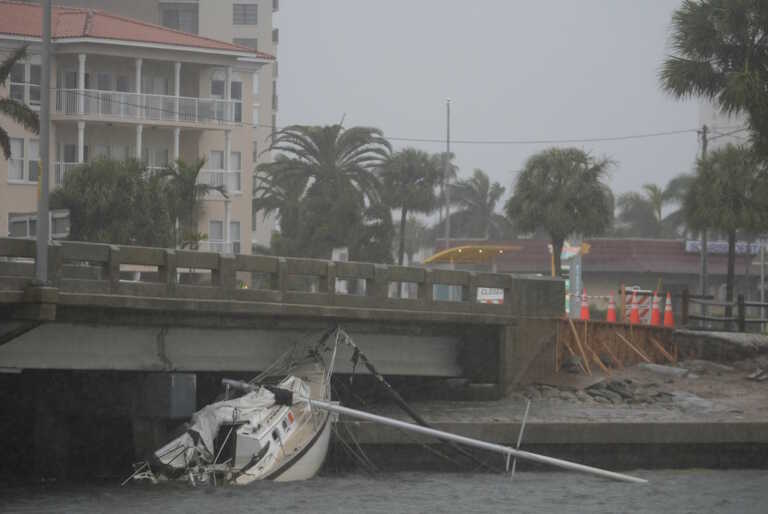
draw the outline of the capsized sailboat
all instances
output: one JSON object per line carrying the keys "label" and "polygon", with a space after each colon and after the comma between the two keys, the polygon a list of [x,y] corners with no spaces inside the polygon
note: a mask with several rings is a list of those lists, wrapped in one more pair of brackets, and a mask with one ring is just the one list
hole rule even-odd
{"label": "capsized sailboat", "polygon": [[[330,382],[336,354],[338,335],[332,344],[327,344],[330,334],[326,333],[319,343],[296,362],[289,353],[264,373],[249,382],[224,380],[228,393],[233,391],[241,396],[212,403],[195,413],[183,433],[156,451],[148,461],[139,464],[131,478],[138,480],[147,479],[154,482],[170,479],[178,479],[194,485],[205,483],[225,483],[245,485],[257,480],[270,479],[280,481],[303,480],[313,477],[323,465],[329,446],[333,414],[325,410],[312,408],[309,399],[329,401],[331,394]],[[272,380],[275,376],[283,376],[276,382]]]}

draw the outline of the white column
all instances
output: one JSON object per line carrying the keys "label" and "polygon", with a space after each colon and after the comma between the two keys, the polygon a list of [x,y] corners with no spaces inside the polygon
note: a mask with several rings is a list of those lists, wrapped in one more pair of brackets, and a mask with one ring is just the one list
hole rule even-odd
{"label": "white column", "polygon": [[135,58],[135,92],[139,94],[141,93],[142,75],[142,70],[143,58]]}
{"label": "white column", "polygon": [[224,97],[227,102],[225,107],[227,114],[225,117],[227,121],[234,121],[234,107],[230,101],[231,99],[232,67],[227,67],[226,70],[225,89],[225,93]]}
{"label": "white column", "polygon": [[180,103],[179,99],[180,95],[180,80],[181,62],[175,62],[174,65],[175,76],[174,89],[176,98],[175,101],[175,119],[178,120],[179,118],[179,113]]}
{"label": "white column", "polygon": [[225,130],[225,139],[224,160],[224,164],[225,178],[224,182],[227,192],[229,192],[230,178],[229,172],[231,168],[231,154],[232,150],[231,135],[231,130]]}
{"label": "white column", "polygon": [[85,84],[86,62],[86,54],[80,53],[78,56],[78,73],[77,78],[78,86],[78,111],[81,115],[85,110]]}
{"label": "white column", "polygon": [[225,246],[226,252],[231,253],[232,251],[230,246],[231,242],[230,224],[231,218],[231,201],[228,197],[225,200],[225,217],[224,221],[225,241]]}
{"label": "white column", "polygon": [[143,58],[135,58],[135,91],[137,96],[135,102],[137,106],[137,117],[142,118],[143,116],[143,104],[141,95],[142,89],[142,72]]}
{"label": "white column", "polygon": [[78,163],[84,163],[85,131],[85,122],[80,121],[77,123],[78,133],[77,160]]}
{"label": "white column", "polygon": [[137,160],[141,161],[142,157],[142,143],[143,129],[143,125],[136,125],[136,156]]}
{"label": "white column", "polygon": [[174,135],[173,158],[174,164],[180,157],[180,128],[176,127],[173,133]]}

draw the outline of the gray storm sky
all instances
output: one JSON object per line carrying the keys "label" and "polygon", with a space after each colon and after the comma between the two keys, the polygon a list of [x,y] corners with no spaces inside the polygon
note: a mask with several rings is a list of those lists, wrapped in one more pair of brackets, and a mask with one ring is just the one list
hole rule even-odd
{"label": "gray storm sky", "polygon": [[[389,137],[445,138],[445,98],[452,98],[452,139],[531,140],[606,137],[696,128],[699,122],[697,102],[678,102],[659,90],[658,71],[666,52],[671,15],[681,0],[384,0],[283,0],[277,22],[280,29],[278,90],[280,101],[278,124],[337,124],[345,114],[344,126],[365,125],[380,127]],[[673,175],[691,169],[698,145],[695,132],[656,138],[573,144],[599,156],[607,156],[616,161],[609,182],[616,193],[636,189],[645,182],[666,183]],[[463,177],[479,167],[510,190],[516,173],[529,155],[550,145],[452,145]],[[398,147],[410,145],[432,152],[442,151],[444,144],[392,142]]]}

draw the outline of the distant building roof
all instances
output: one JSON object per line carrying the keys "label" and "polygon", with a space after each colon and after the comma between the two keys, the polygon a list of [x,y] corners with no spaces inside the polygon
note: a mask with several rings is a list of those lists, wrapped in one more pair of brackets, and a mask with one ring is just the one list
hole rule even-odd
{"label": "distant building roof", "polygon": [[[684,240],[654,239],[595,238],[585,240],[591,247],[588,253],[583,256],[582,264],[584,273],[608,272],[625,273],[629,272],[648,273],[698,274],[700,259],[698,252],[686,252]],[[496,253],[494,257],[498,272],[550,274],[551,258],[548,247],[550,241],[535,239],[516,239],[518,240],[485,242],[479,244],[517,247],[516,251]],[[727,255],[710,253],[708,257],[708,270],[710,274],[725,275],[727,271]],[[451,240],[451,247],[464,247],[479,243],[475,241]],[[435,252],[444,251],[444,242],[438,241]]]}
{"label": "distant building roof", "polygon": [[[62,42],[71,39],[113,40],[117,43],[122,42],[144,43],[202,50],[217,50],[223,52],[233,52],[267,60],[275,59],[270,55],[244,46],[207,38],[183,32],[98,10],[66,7],[54,7],[52,11],[52,39]],[[30,38],[40,38],[42,31],[42,9],[39,3],[24,3],[5,0],[0,0],[0,34]]]}

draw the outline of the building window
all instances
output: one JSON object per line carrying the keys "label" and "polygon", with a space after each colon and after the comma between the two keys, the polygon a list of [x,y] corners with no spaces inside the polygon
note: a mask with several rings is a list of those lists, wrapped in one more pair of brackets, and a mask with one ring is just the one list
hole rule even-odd
{"label": "building window", "polygon": [[237,4],[233,4],[233,25],[256,25],[258,22],[257,18],[258,4]]}
{"label": "building window", "polygon": [[215,170],[224,170],[224,152],[217,150],[210,150],[209,153],[209,165],[210,169]]}
{"label": "building window", "polygon": [[240,252],[240,221],[230,221],[230,237],[232,244],[232,253],[239,254]]}
{"label": "building window", "polygon": [[274,28],[272,32],[272,40],[274,44],[278,44],[279,42],[279,30],[278,28]]}
{"label": "building window", "polygon": [[28,172],[27,177],[29,181],[34,182],[38,181],[39,168],[40,164],[39,157],[39,140],[29,140],[28,148],[27,167]]}
{"label": "building window", "polygon": [[227,184],[232,187],[232,191],[238,192],[242,190],[241,187],[241,168],[242,170],[241,152],[231,152],[230,157],[230,171],[232,171],[231,183]]}
{"label": "building window", "polygon": [[224,240],[223,221],[219,220],[209,220],[209,227],[208,240],[214,242],[220,242]]}
{"label": "building window", "polygon": [[256,168],[258,161],[258,142],[254,140],[253,142],[252,140],[252,160],[254,169]]}
{"label": "building window", "polygon": [[273,3],[273,12],[278,12],[279,10],[279,0],[273,0],[272,5]]}
{"label": "building window", "polygon": [[37,64],[29,64],[29,103],[34,106],[39,106],[40,102],[41,88],[40,90],[41,78],[41,65]]}
{"label": "building window", "polygon": [[26,65],[22,62],[17,62],[11,67],[10,78],[10,98],[20,102],[25,102],[25,92],[26,80],[25,71]]}
{"label": "building window", "polygon": [[259,94],[260,85],[259,84],[259,75],[256,71],[252,75],[252,94],[254,98],[253,100],[255,101],[255,96],[256,98]]}
{"label": "building window", "polygon": [[224,98],[225,93],[226,81],[226,73],[221,70],[217,70],[212,74],[210,88],[211,92],[211,96],[217,98]]}
{"label": "building window", "polygon": [[254,50],[258,49],[258,38],[234,38],[233,42],[238,45],[244,46],[250,48]]}
{"label": "building window", "polygon": [[278,68],[278,62],[276,59],[273,64],[273,73],[274,77],[277,77],[279,75]]}
{"label": "building window", "polygon": [[8,181],[24,181],[24,140],[19,138],[10,138],[11,156],[8,162],[9,163],[8,172]]}
{"label": "building window", "polygon": [[199,9],[197,4],[187,2],[183,3],[164,3],[161,7],[161,19],[164,26],[172,29],[195,34],[199,33]]}
{"label": "building window", "polygon": [[259,105],[255,103],[252,107],[252,124],[254,127],[259,125]]}
{"label": "building window", "polygon": [[[8,232],[10,237],[27,238],[34,238],[36,234],[37,213],[9,213]],[[69,236],[70,226],[68,210],[55,210],[50,212],[50,229],[52,238],[65,238]]]}
{"label": "building window", "polygon": [[230,94],[231,98],[234,102],[234,122],[242,122],[242,98],[243,92],[242,81],[238,78],[236,81],[233,76],[231,84],[231,89]]}

